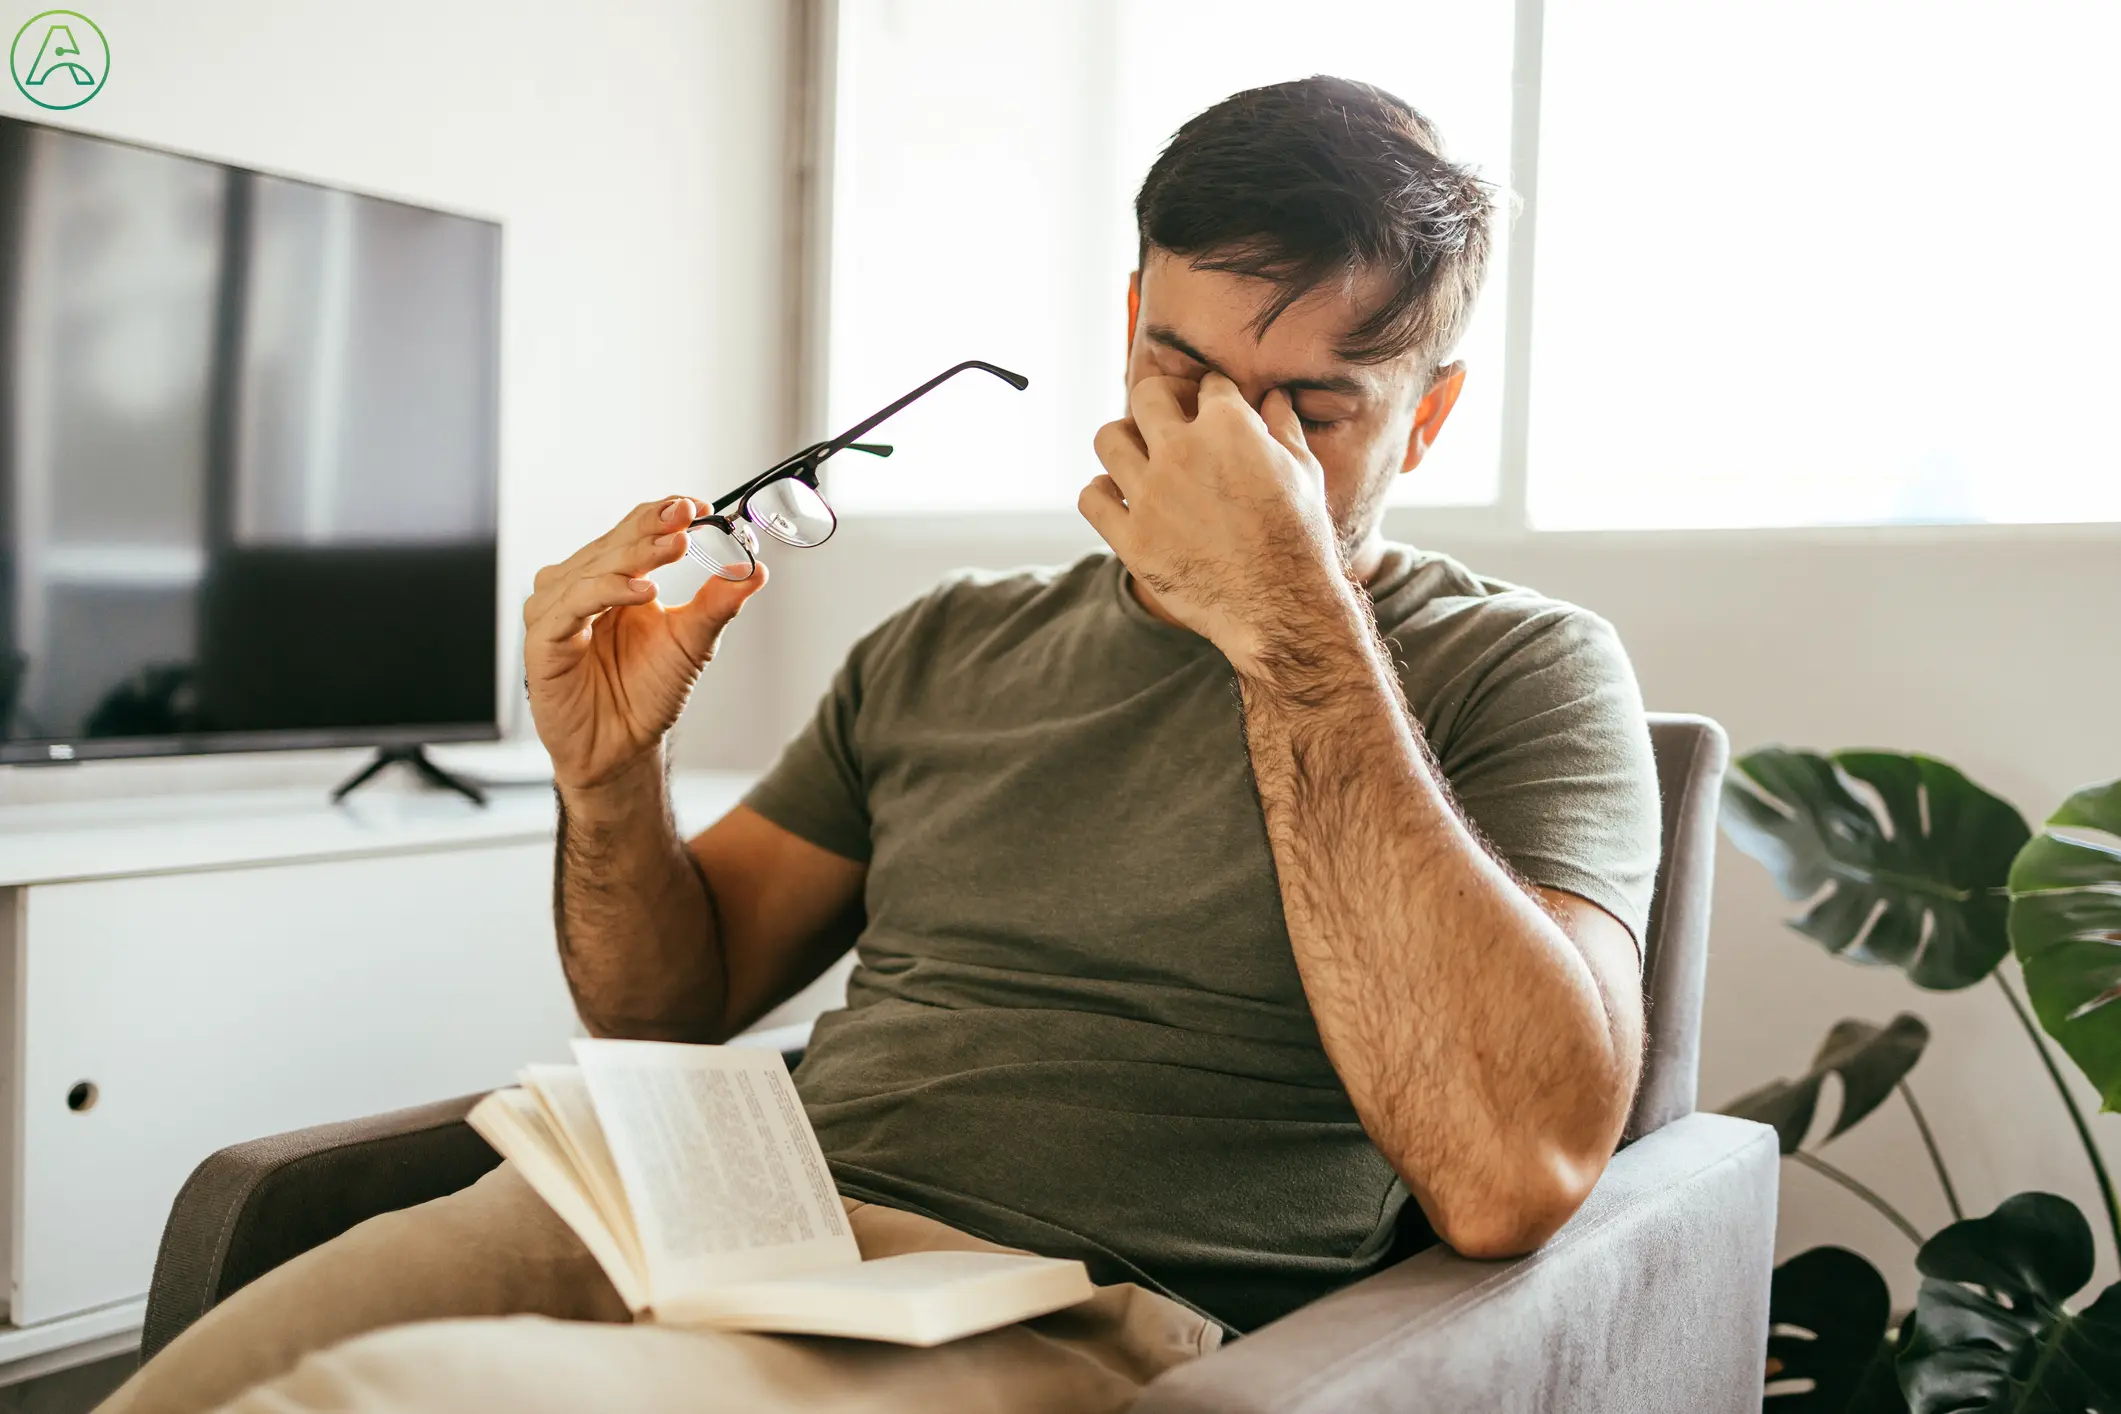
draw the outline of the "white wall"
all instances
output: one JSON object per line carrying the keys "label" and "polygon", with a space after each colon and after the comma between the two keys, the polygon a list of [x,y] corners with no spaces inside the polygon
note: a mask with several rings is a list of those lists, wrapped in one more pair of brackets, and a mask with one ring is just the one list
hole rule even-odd
{"label": "white wall", "polygon": [[[0,86],[0,111],[498,219],[504,223],[502,475],[503,644],[515,655],[517,607],[535,567],[569,553],[638,502],[677,490],[712,493],[771,455],[782,440],[781,244],[785,7],[768,0],[231,0],[175,5],[149,0],[103,0],[91,8],[113,51],[107,87],[80,110],[50,115]],[[0,771],[0,801],[234,784],[329,783],[366,753],[307,754]],[[748,698],[736,693],[719,716],[742,715]]]}
{"label": "white wall", "polygon": [[[2055,532],[2013,530],[1548,537],[1443,545],[1482,570],[1591,606],[1621,629],[1652,708],[1704,712],[1725,724],[1738,751],[1773,742],[1818,747],[1876,746],[1923,751],[1949,760],[2038,820],[2074,786],[2121,773],[2121,641],[2111,616],[2121,600],[2121,535],[2112,526]],[[1883,1021],[1905,1008],[1926,1017],[1936,1034],[1914,1081],[1970,1214],[2028,1187],[2060,1192],[2077,1202],[2103,1233],[2087,1165],[2044,1074],[1992,985],[1953,995],[1918,993],[1896,973],[1855,968],[1779,926],[1786,909],[1755,864],[1725,845],[1719,860],[1702,1068],[1701,1103],[1711,1108],[1770,1078],[1801,1073],[1830,1024],[1847,1015]],[[1074,515],[998,521],[854,520],[822,549],[773,557],[777,578],[744,630],[772,632],[784,648],[773,716],[786,726],[802,721],[846,646],[867,627],[950,568],[1064,561],[1098,544]],[[1784,1166],[1783,1255],[1827,1241],[1863,1250],[1893,1278],[1899,1302],[1912,1301],[1911,1249],[1884,1220],[1814,1174]],[[1895,1103],[1825,1152],[1889,1196],[1926,1231],[1949,1220],[1910,1121]],[[2121,1116],[2093,1116],[2110,1168],[2121,1173]],[[1424,542],[1418,512],[1394,512],[1388,528],[1400,539]],[[2115,1272],[2109,1242],[2101,1236],[2102,1271]],[[2081,1080],[2077,1090],[2088,1111],[2097,1101]]]}
{"label": "white wall", "polygon": [[[783,9],[764,0],[454,0],[450,3],[219,0],[204,6],[104,0],[95,13],[114,47],[113,81],[88,107],[53,121],[501,218],[506,224],[503,556],[511,584],[565,553],[637,501],[677,488],[710,492],[779,451]],[[1479,567],[1591,605],[1621,626],[1653,706],[1708,712],[1726,723],[1740,749],[1768,742],[1920,748],[1954,761],[2037,817],[2076,783],[2121,772],[2121,658],[2110,614],[2121,598],[2121,536],[2099,529],[2071,536],[2008,532],[1770,537],[1554,538],[1458,548]],[[1938,1033],[1916,1081],[1975,1211],[2022,1187],[2047,1187],[2093,1207],[2083,1163],[2029,1053],[1991,992],[1937,998],[1831,960],[1775,923],[1782,910],[1758,869],[1726,849],[1719,881],[1703,1080],[1706,1104],[1799,1068],[1833,1019],[1919,1010]],[[772,553],[776,583],[738,626],[687,720],[681,759],[693,764],[759,765],[810,708],[842,651],[863,629],[952,567],[1063,560],[1096,543],[1070,516],[930,524],[854,522],[822,550]],[[330,781],[345,753],[0,772],[0,799],[274,780]],[[1785,1174],[1786,1247],[1838,1240],[1870,1252],[1911,1296],[1898,1238],[1839,1191],[1794,1169]],[[1904,1117],[1891,1108],[1830,1150],[1930,1226],[1944,1217]],[[2121,1167],[2121,1118],[2093,1120]],[[1421,540],[1419,516],[1405,515],[1395,533]],[[31,113],[10,88],[0,110]]]}

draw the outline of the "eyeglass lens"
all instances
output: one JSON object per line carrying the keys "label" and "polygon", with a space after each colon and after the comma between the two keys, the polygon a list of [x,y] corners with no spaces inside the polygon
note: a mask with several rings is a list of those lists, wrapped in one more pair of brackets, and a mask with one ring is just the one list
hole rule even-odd
{"label": "eyeglass lens", "polygon": [[809,548],[822,544],[832,534],[836,524],[834,513],[816,490],[795,477],[786,477],[759,488],[747,498],[743,512],[764,530],[792,546]]}
{"label": "eyeglass lens", "polygon": [[747,496],[740,513],[744,519],[730,521],[728,530],[713,522],[693,526],[685,555],[720,577],[740,581],[754,573],[757,540],[746,519],[793,547],[810,548],[823,544],[836,529],[836,517],[821,495],[807,484],[791,476],[766,484]]}
{"label": "eyeglass lens", "polygon": [[713,524],[698,525],[689,532],[686,556],[719,577],[735,581],[747,580],[754,573],[756,541],[749,528],[741,522],[734,522],[728,530]]}

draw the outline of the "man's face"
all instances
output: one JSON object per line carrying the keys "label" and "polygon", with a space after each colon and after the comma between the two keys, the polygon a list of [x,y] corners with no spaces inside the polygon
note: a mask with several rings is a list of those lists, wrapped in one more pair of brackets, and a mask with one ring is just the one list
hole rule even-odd
{"label": "man's face", "polygon": [[1255,410],[1276,386],[1289,393],[1310,450],[1324,470],[1327,498],[1347,564],[1360,570],[1394,477],[1417,464],[1455,401],[1464,370],[1456,364],[1432,384],[1412,354],[1385,363],[1355,364],[1335,352],[1382,294],[1373,280],[1322,286],[1288,309],[1260,336],[1251,327],[1275,288],[1261,279],[1195,268],[1185,259],[1151,247],[1130,297],[1127,385],[1158,375],[1197,379],[1214,370],[1231,378]]}

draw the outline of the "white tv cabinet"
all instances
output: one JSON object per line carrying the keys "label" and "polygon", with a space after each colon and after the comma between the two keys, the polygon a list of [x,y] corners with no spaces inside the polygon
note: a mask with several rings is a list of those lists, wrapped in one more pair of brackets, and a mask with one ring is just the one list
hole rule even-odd
{"label": "white tv cabinet", "polygon": [[[0,808],[0,1239],[7,1260],[7,1322],[0,1325],[0,1383],[129,1348],[136,1340],[161,1227],[177,1188],[202,1157],[233,1142],[503,1085],[529,1059],[563,1059],[577,1024],[558,965],[549,913],[553,814],[550,786],[494,788],[483,811],[452,795],[375,791],[331,807],[320,790],[252,791]],[[681,773],[673,787],[682,828],[700,829],[738,799],[747,776]]]}

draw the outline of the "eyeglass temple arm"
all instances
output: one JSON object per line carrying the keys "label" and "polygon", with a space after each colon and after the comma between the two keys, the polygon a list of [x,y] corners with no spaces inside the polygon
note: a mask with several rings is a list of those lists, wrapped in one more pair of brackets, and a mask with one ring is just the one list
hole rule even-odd
{"label": "eyeglass temple arm", "polygon": [[[1021,391],[1028,387],[1028,377],[982,360],[966,360],[937,375],[828,442],[817,443],[785,459],[712,503],[712,510],[718,514],[764,483],[805,462],[815,465],[844,450],[859,450],[882,456],[890,455],[891,447],[860,443],[858,438],[958,374],[975,369],[988,372]],[[691,523],[697,527],[702,518]]]}
{"label": "eyeglass temple arm", "polygon": [[1020,391],[1028,387],[1028,377],[982,360],[967,360],[939,374],[843,433],[821,449],[817,458],[821,461],[855,444],[861,436],[958,374],[973,369],[985,371],[1005,381]]}

